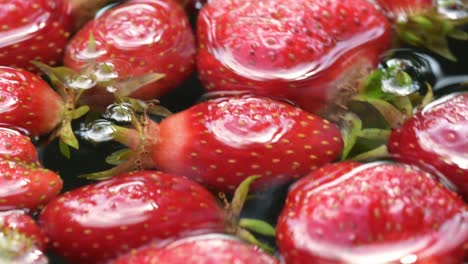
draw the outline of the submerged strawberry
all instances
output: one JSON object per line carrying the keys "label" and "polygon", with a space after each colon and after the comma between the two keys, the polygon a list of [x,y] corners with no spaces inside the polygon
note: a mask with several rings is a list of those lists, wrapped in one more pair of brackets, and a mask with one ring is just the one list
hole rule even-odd
{"label": "submerged strawberry", "polygon": [[64,110],[65,104],[59,95],[44,81],[39,77],[29,72],[23,70],[0,66],[0,123],[7,124],[26,130],[30,136],[36,136],[45,134],[50,132],[58,125],[61,120],[61,115]]}
{"label": "submerged strawberry", "polygon": [[[253,175],[262,176],[251,185],[254,190],[262,189],[291,181],[339,157],[343,144],[340,132],[336,125],[289,104],[267,98],[251,96],[234,96],[217,98],[197,104],[183,111],[170,116],[158,124],[148,120],[143,131],[143,137],[136,131],[116,127],[115,139],[129,146],[140,158],[138,165],[155,166],[164,171],[187,176],[219,191],[233,192],[245,178]],[[87,176],[91,178],[107,176],[105,172]],[[121,169],[136,159],[132,158],[122,164]],[[153,159],[148,161],[148,156]]]}
{"label": "submerged strawberry", "polygon": [[[193,33],[185,13],[181,6],[172,0],[132,0],[113,8],[91,21],[81,28],[68,44],[64,60],[65,65],[77,71],[103,71],[94,65],[106,63],[109,72],[102,77],[98,72],[96,75],[98,79],[107,78],[111,75],[122,80],[141,77],[138,81],[123,86],[107,87],[111,92],[115,92],[119,95],[147,99],[158,97],[177,86],[190,75],[194,68],[194,62],[195,46]],[[104,89],[94,89],[83,98],[89,105],[106,106],[111,103],[113,98],[109,92]],[[159,73],[156,77],[148,79],[148,74]]]}
{"label": "submerged strawberry", "polygon": [[30,142],[29,138],[12,130],[0,127],[0,163],[0,211],[16,209],[24,209],[33,211],[43,206],[60,192],[62,188],[62,181],[60,177],[52,171],[42,168],[37,159],[37,154],[32,143]]}
{"label": "submerged strawberry", "polygon": [[0,6],[0,65],[23,68],[32,71],[36,70],[30,62],[32,60],[40,60],[48,64],[54,65],[59,63],[63,55],[65,46],[71,33],[72,25],[72,19],[67,1],[63,0],[12,0],[8,1],[1,1]]}
{"label": "submerged strawberry", "polygon": [[314,0],[262,0],[256,1],[214,0],[205,5],[200,14],[197,25],[198,47],[197,63],[199,71],[199,76],[208,91],[248,91],[258,94],[286,98],[293,101],[306,110],[316,112],[321,110],[325,104],[341,104],[357,91],[358,84],[378,63],[380,55],[390,47],[390,25],[387,19],[369,3],[363,0],[328,1]]}
{"label": "submerged strawberry", "polygon": [[[75,107],[75,103],[84,89],[65,87],[64,86],[58,87],[58,94],[49,85],[49,84],[33,73],[24,70],[0,66],[0,124],[22,130],[27,135],[33,137],[49,134],[51,139],[58,137],[63,145],[78,148],[78,142],[71,128],[71,121],[80,117],[87,113],[90,107],[86,106]],[[37,62],[33,64],[40,68],[49,67],[44,64]],[[67,80],[71,83],[75,82],[75,76],[71,76]],[[54,82],[57,76],[54,76]]]}
{"label": "submerged strawberry", "polygon": [[34,264],[47,264],[48,262],[47,258],[43,252],[45,248],[45,239],[39,228],[33,220],[32,218],[20,211],[11,211],[7,212],[0,212],[0,263],[11,264],[9,263]]}
{"label": "submerged strawberry", "polygon": [[214,196],[198,184],[183,177],[152,171],[141,171],[128,174],[124,174],[102,182],[78,188],[66,193],[49,203],[40,215],[39,221],[44,231],[51,240],[51,247],[59,255],[64,257],[72,263],[102,263],[118,255],[139,247],[147,243],[154,242],[158,243],[165,239],[211,232],[223,232],[225,225],[225,219],[223,210],[218,204]]}
{"label": "submerged strawberry", "polygon": [[30,62],[33,60],[42,62],[46,64],[53,65],[60,64],[69,38],[73,32],[74,28],[90,17],[98,7],[110,1],[100,0],[93,1],[79,0],[10,0],[0,2],[0,65],[16,68],[21,68],[35,72],[39,72]]}
{"label": "submerged strawberry", "polygon": [[455,93],[443,97],[431,103],[410,119],[401,127],[393,131],[390,137],[388,145],[388,149],[393,158],[399,161],[417,165],[437,173],[441,173],[453,183],[458,191],[467,197],[468,193],[468,159],[467,155],[468,145],[468,93]]}
{"label": "submerged strawberry", "polygon": [[163,246],[159,245],[147,247],[138,250],[109,263],[112,264],[149,264],[153,263],[164,264],[196,264],[200,263],[207,264],[232,263],[241,264],[279,264],[279,261],[273,257],[263,252],[257,247],[247,244],[229,236],[214,234],[197,236],[176,240],[168,243]]}
{"label": "submerged strawberry", "polygon": [[362,165],[352,162],[343,162],[324,167],[297,182],[290,191],[284,208],[279,218],[277,229],[277,242],[287,264],[306,263],[434,263],[456,264],[461,263],[465,254],[465,244],[468,239],[468,209],[465,203],[454,193],[450,191],[435,180],[427,173],[408,165],[388,163],[374,163]]}

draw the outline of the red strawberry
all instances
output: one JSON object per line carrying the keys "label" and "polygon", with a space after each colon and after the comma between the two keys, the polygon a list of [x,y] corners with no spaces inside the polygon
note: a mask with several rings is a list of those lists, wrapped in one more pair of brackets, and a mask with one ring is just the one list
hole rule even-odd
{"label": "red strawberry", "polygon": [[80,0],[11,0],[0,2],[0,65],[26,69],[35,72],[38,70],[29,62],[33,60],[40,61],[46,64],[53,65],[58,64],[61,62],[67,42],[75,27],[81,25],[83,22],[91,17],[95,10],[107,3],[110,0],[98,0],[94,1]]}
{"label": "red strawberry", "polygon": [[[131,0],[108,11],[86,24],[72,39],[67,47],[64,61],[65,65],[77,71],[82,71],[97,63],[106,63],[107,67],[111,69],[113,75],[122,80],[158,73],[154,78],[141,78],[138,89],[133,82],[125,87],[112,87],[120,95],[129,95],[136,98],[151,99],[158,97],[177,86],[190,75],[194,68],[194,61],[195,47],[193,33],[183,8],[172,0]],[[113,98],[105,89],[95,89],[89,92],[84,99],[88,104],[100,106],[110,104]],[[98,82],[100,77],[96,75]]]}
{"label": "red strawberry", "polygon": [[224,212],[217,202],[213,195],[199,185],[183,177],[152,171],[142,171],[128,174],[124,174],[102,182],[78,188],[66,193],[48,204],[40,215],[39,221],[44,231],[52,241],[51,246],[54,251],[73,263],[100,263],[152,241],[157,243],[168,238],[211,232],[223,232],[225,225]]}
{"label": "red strawberry", "polygon": [[468,34],[462,30],[456,28],[457,26],[466,25],[466,16],[458,17],[449,16],[447,17],[443,14],[445,10],[451,10],[456,12],[457,9],[466,14],[466,4],[462,0],[444,1],[422,0],[375,0],[393,21],[397,35],[402,40],[412,45],[425,47],[438,54],[450,60],[457,60],[449,49],[446,37],[450,37],[461,40],[468,40]]}
{"label": "red strawberry", "polygon": [[15,209],[21,209],[34,210],[43,206],[61,191],[62,187],[62,180],[57,174],[41,167],[37,159],[37,153],[34,148],[28,137],[19,134],[11,130],[0,127],[0,211]]}
{"label": "red strawberry", "polygon": [[153,263],[164,264],[196,264],[200,263],[207,264],[232,263],[241,264],[279,264],[279,261],[273,257],[266,254],[255,247],[244,243],[234,238],[223,235],[212,234],[208,235],[197,236],[176,240],[161,247],[160,245],[143,248],[109,263],[114,264],[149,264]]}
{"label": "red strawberry", "polygon": [[47,264],[48,262],[47,258],[42,251],[45,246],[45,239],[39,228],[33,220],[32,218],[20,211],[12,211],[8,212],[0,212],[0,263],[10,264],[8,263],[35,264]]}
{"label": "red strawberry", "polygon": [[0,123],[12,125],[26,130],[30,136],[42,135],[51,131],[58,125],[61,120],[61,115],[64,110],[64,103],[60,97],[47,83],[37,76],[29,72],[12,68],[0,66]]}
{"label": "red strawberry", "polygon": [[464,244],[468,241],[468,207],[459,197],[435,180],[427,173],[408,165],[378,162],[364,165],[344,162],[327,166],[300,180],[290,191],[284,208],[279,218],[277,228],[277,240],[280,251],[287,264],[304,263],[421,263],[426,264],[433,263],[456,264],[461,263],[465,254]]}
{"label": "red strawberry", "polygon": [[390,25],[386,18],[369,3],[363,0],[260,0],[256,1],[246,0],[214,0],[205,5],[200,14],[197,25],[198,47],[197,63],[199,71],[199,76],[208,91],[249,91],[256,94],[287,98],[307,110],[315,112],[322,110],[323,106],[329,104],[341,104],[357,91],[357,83],[377,65],[381,54],[390,47]]}
{"label": "red strawberry", "polygon": [[[50,133],[51,138],[59,137],[61,142],[78,149],[78,142],[73,133],[71,125],[71,121],[84,115],[89,110],[89,106],[82,106],[75,108],[75,103],[78,99],[81,93],[80,89],[66,87],[62,86],[58,88],[60,95],[53,90],[45,81],[32,73],[19,69],[0,66],[0,124],[12,127],[22,131],[32,137],[40,136]],[[39,68],[49,70],[48,66],[39,63],[35,63]],[[69,80],[74,83],[74,79]]]}
{"label": "red strawberry", "polygon": [[[143,143],[139,141],[141,137],[135,131],[120,128],[116,129],[115,138],[134,149],[144,160],[138,164],[153,165],[164,171],[186,176],[198,181],[219,191],[232,192],[246,178],[253,175],[262,176],[251,185],[254,190],[264,189],[273,185],[285,183],[302,176],[335,159],[341,154],[343,143],[339,129],[328,121],[286,103],[266,98],[251,96],[234,96],[214,99],[197,104],[184,111],[175,114],[165,119],[159,125],[148,121]],[[104,174],[88,175],[92,178],[106,175]],[[147,161],[148,153],[152,156],[152,161]],[[124,167],[135,159],[131,159],[121,167]]]}
{"label": "red strawberry", "polygon": [[13,231],[23,235],[30,239],[40,250],[44,251],[46,248],[47,241],[45,236],[42,231],[33,219],[23,211],[17,210],[11,210],[13,211],[0,212],[0,226],[1,232],[11,232]]}
{"label": "red strawberry", "polygon": [[0,8],[1,12],[0,19],[0,65],[24,68],[33,71],[35,67],[29,62],[32,60],[40,60],[48,64],[54,65],[60,62],[72,28],[72,21],[67,1],[63,0],[10,0],[0,2]]}
{"label": "red strawberry", "polygon": [[37,150],[31,142],[30,138],[25,136],[21,134],[15,130],[8,128],[0,127],[0,161],[5,159],[10,160],[16,160],[31,163],[37,162],[38,160]]}
{"label": "red strawberry", "polygon": [[464,196],[468,197],[468,159],[467,155],[468,145],[468,93],[457,93],[442,97],[428,105],[410,119],[400,128],[394,130],[391,135],[389,140],[388,147],[390,154],[397,160],[403,162],[417,165],[436,172],[441,173],[451,181]]}

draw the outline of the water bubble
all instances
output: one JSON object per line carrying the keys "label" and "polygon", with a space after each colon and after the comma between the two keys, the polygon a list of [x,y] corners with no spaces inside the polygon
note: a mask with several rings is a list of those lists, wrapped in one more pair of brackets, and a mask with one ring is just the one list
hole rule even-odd
{"label": "water bubble", "polygon": [[119,104],[113,104],[107,107],[106,112],[105,110],[104,117],[107,119],[114,121],[123,123],[127,123],[131,122],[132,118],[133,107],[128,103],[123,103]]}
{"label": "water bubble", "polygon": [[447,18],[455,20],[456,19],[464,19],[468,18],[468,9],[462,0],[438,0],[438,12]]}
{"label": "water bubble", "polygon": [[74,89],[83,90],[87,90],[94,87],[96,84],[96,82],[89,76],[84,74],[73,77],[69,81],[68,79],[67,85],[72,88]]}
{"label": "water bubble", "polygon": [[115,131],[115,129],[113,126],[112,122],[111,122],[107,120],[99,119],[89,124],[83,132],[83,136],[85,139],[96,143],[109,141],[113,139],[113,135]]}
{"label": "water bubble", "polygon": [[113,80],[118,78],[118,74],[115,70],[115,65],[109,62],[104,62],[102,63],[98,63],[94,68],[94,69],[93,73],[96,81],[99,82],[105,82]]}

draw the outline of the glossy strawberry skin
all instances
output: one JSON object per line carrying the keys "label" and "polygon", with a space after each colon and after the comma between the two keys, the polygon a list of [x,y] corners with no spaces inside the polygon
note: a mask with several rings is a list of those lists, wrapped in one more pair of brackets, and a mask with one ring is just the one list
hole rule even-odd
{"label": "glossy strawberry skin", "polygon": [[28,215],[23,211],[19,210],[11,210],[13,211],[0,212],[0,229],[4,231],[7,230],[18,232],[24,235],[33,241],[33,243],[37,245],[39,249],[43,251],[46,249],[47,239],[42,231],[36,223],[33,218]]}
{"label": "glossy strawberry skin", "polygon": [[219,1],[214,0],[204,6],[200,14],[197,25],[198,48],[197,63],[200,78],[208,91],[248,91],[257,94],[290,99],[308,111],[316,112],[322,110],[325,105],[337,103],[341,104],[357,91],[359,81],[377,65],[381,54],[390,47],[390,25],[386,18],[371,5],[365,1],[357,0],[337,1],[281,0],[241,1],[237,0]]}
{"label": "glossy strawberry skin", "polygon": [[29,138],[11,129],[0,127],[0,211],[19,209],[30,211],[34,211],[41,208],[61,191],[63,183],[59,175],[49,170],[42,168],[38,161],[37,151]]}
{"label": "glossy strawberry skin", "polygon": [[466,227],[468,220],[467,206],[456,194],[448,190],[426,173],[416,168],[407,165],[387,163],[377,163],[362,165],[344,162],[330,165],[300,180],[291,189],[277,225],[277,241],[282,255],[288,264],[303,263],[400,263],[401,259],[417,259],[419,263],[461,263],[465,254],[464,245],[468,239],[468,231]]}
{"label": "glossy strawberry skin", "polygon": [[38,161],[38,157],[36,148],[32,143],[29,137],[24,136],[17,131],[9,128],[0,126],[0,160],[6,159],[33,163]]}
{"label": "glossy strawberry skin", "polygon": [[0,2],[0,65],[26,69],[30,71],[38,72],[29,61],[34,60],[38,60],[44,63],[52,65],[60,63],[72,28],[72,20],[69,8],[68,1],[62,0],[10,0]]}
{"label": "glossy strawberry skin", "polygon": [[39,77],[32,73],[23,70],[0,66],[0,124],[6,124],[17,128],[26,130],[29,136],[36,136],[48,133],[52,130],[59,124],[64,107],[64,103],[58,94],[44,81]]}
{"label": "glossy strawberry skin", "polygon": [[[119,77],[123,79],[140,76],[152,72],[165,74],[164,78],[140,88],[132,93],[131,97],[146,99],[152,99],[160,96],[177,86],[191,74],[194,69],[195,44],[193,33],[185,13],[181,6],[171,0],[131,0],[108,11],[86,24],[72,39],[67,47],[64,62],[66,66],[78,71],[84,67],[90,62],[90,58],[95,58],[95,62],[106,62],[112,64]],[[91,105],[106,105],[112,102],[113,97],[104,89],[94,89],[84,96],[84,101]],[[96,52],[92,54],[87,53],[91,33],[94,37],[96,46]]]}
{"label": "glossy strawberry skin", "polygon": [[199,185],[183,177],[152,171],[140,171],[121,175],[105,181],[75,189],[61,196],[49,203],[40,215],[39,221],[44,231],[51,240],[51,248],[58,254],[72,263],[102,263],[118,255],[129,251],[152,241],[157,242],[172,237],[184,236],[209,232],[222,232],[224,228],[224,213],[213,196]]}
{"label": "glossy strawberry skin", "polygon": [[459,93],[446,96],[435,101],[428,105],[421,111],[411,118],[400,128],[394,130],[391,135],[389,140],[388,147],[389,151],[393,158],[399,161],[420,166],[435,173],[440,173],[453,183],[458,191],[466,197],[468,194],[468,167],[466,166],[468,159],[466,155],[468,148],[468,93]]}
{"label": "glossy strawberry skin", "polygon": [[200,263],[207,264],[232,263],[241,264],[279,264],[278,260],[271,256],[261,251],[255,246],[247,244],[229,236],[214,234],[197,236],[173,241],[163,246],[150,246],[131,253],[112,262],[109,264],[149,264],[153,263],[166,264],[196,264]]}
{"label": "glossy strawberry skin", "polygon": [[182,112],[172,115],[161,122],[159,129],[159,136],[152,153],[155,164],[160,170],[187,176],[220,191],[231,192],[246,178],[253,175],[262,176],[252,184],[252,190],[259,190],[285,183],[302,176],[335,159],[339,156],[343,147],[343,143],[339,129],[334,124],[286,103],[265,98],[248,96],[222,97],[198,104]]}

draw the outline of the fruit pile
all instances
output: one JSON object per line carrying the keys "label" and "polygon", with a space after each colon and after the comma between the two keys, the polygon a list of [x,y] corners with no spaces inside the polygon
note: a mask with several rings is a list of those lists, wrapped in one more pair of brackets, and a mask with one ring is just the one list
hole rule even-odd
{"label": "fruit pile", "polygon": [[289,264],[318,263],[400,264],[427,263],[458,264],[468,261],[468,101],[466,59],[459,55],[466,51],[468,8],[463,1],[401,0],[122,0],[0,0],[0,264],[87,263],[108,264],[183,263]]}

